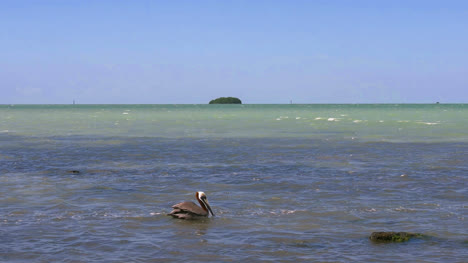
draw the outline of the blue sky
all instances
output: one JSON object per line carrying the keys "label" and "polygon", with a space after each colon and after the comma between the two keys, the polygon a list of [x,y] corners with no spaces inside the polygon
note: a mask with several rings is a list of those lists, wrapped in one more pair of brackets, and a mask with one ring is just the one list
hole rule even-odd
{"label": "blue sky", "polygon": [[468,1],[284,1],[138,1],[96,1],[74,0],[14,1],[2,0],[0,4],[0,104],[39,103],[69,104],[74,100],[78,103],[205,103],[214,98],[224,96],[236,96],[249,103],[327,103],[468,103]]}

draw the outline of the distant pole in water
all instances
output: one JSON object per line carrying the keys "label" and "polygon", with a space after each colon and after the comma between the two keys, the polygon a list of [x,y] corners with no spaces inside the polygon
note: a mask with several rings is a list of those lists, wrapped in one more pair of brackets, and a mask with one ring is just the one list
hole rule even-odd
{"label": "distant pole in water", "polygon": [[75,100],[73,100],[73,105],[75,105]]}

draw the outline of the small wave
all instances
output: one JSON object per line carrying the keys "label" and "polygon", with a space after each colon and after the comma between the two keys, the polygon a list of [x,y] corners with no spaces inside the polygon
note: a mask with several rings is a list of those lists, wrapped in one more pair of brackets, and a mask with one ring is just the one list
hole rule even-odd
{"label": "small wave", "polygon": [[392,211],[403,212],[417,212],[418,210],[416,209],[408,208],[400,206],[400,207],[392,209],[394,210]]}
{"label": "small wave", "polygon": [[423,203],[421,204],[420,205],[420,206],[435,207],[440,207],[440,204],[436,203]]}
{"label": "small wave", "polygon": [[416,122],[420,124],[431,125],[437,125],[441,123],[433,122]]}
{"label": "small wave", "polygon": [[[284,210],[280,210],[279,214],[284,214],[288,215],[286,214],[293,214],[297,212],[296,210],[286,210],[282,209]],[[278,214],[278,213],[273,212],[274,214]]]}
{"label": "small wave", "polygon": [[297,210],[280,209],[279,210],[269,211],[268,213],[272,215],[278,215],[276,216],[285,215],[290,215],[295,213],[299,211]]}

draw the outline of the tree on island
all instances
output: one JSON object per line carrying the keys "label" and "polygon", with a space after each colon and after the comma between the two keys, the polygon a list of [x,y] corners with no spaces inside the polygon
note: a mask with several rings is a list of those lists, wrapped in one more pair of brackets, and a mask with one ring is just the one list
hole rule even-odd
{"label": "tree on island", "polygon": [[241,100],[237,98],[233,97],[221,97],[210,101],[209,104],[242,104]]}

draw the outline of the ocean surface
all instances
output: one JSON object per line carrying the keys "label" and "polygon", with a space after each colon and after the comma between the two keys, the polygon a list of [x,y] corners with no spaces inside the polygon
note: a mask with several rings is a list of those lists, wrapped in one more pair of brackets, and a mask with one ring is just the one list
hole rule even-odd
{"label": "ocean surface", "polygon": [[[0,105],[0,262],[402,262],[468,262],[468,104],[294,105]],[[205,192],[216,216],[196,221],[177,220],[166,215],[175,203],[195,200],[195,191]],[[373,243],[368,238],[373,231],[403,231],[421,233],[426,236],[403,243]]]}

